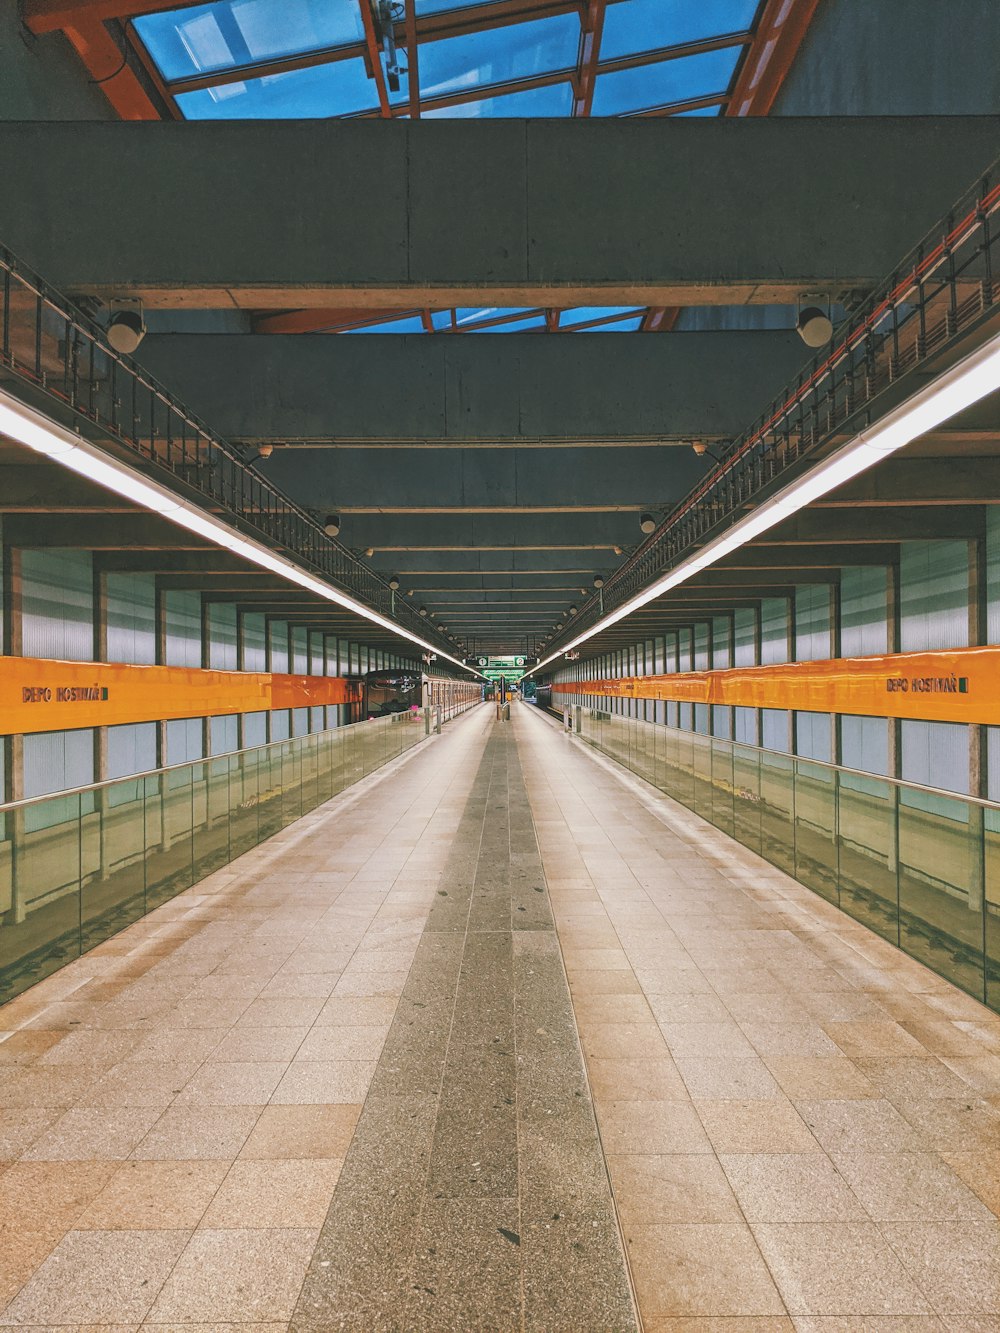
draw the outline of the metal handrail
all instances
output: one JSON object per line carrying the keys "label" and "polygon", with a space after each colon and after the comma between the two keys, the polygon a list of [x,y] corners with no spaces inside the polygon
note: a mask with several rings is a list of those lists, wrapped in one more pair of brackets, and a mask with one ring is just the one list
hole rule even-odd
{"label": "metal handrail", "polygon": [[[0,816],[48,801],[81,796],[123,783],[143,781],[202,764],[228,760],[234,757],[260,753],[315,737],[334,736],[347,733],[357,727],[370,728],[371,722],[394,721],[402,714],[397,714],[388,719],[373,718],[319,731],[268,742],[261,746],[253,746],[143,771],[133,774],[128,774],[94,783],[0,804]],[[423,720],[423,709],[419,714]]]}
{"label": "metal handrail", "polygon": [[790,474],[805,471],[836,435],[860,418],[868,426],[904,395],[913,372],[931,356],[938,356],[997,309],[1000,291],[993,278],[995,248],[1000,242],[1000,162],[999,158],[863,303],[837,326],[830,348],[818,353],[743,435],[725,447],[721,460],[614,573],[606,578],[600,596],[592,595],[565,629],[556,635],[545,651],[552,654],[686,558],[690,552],[758,503]]}
{"label": "metal handrail", "polygon": [[53,289],[8,250],[0,246],[0,371],[29,403],[36,399],[69,415],[74,426],[98,444],[111,442],[173,489],[221,513],[239,532],[261,539],[310,572],[319,575],[447,654],[455,646],[422,618],[346,546],[328,536],[314,516],[253,470],[236,447],[219,436],[137,363],[110,347],[103,328],[89,315]]}
{"label": "metal handrail", "polygon": [[731,739],[650,722],[645,719],[632,718],[583,705],[576,705],[587,708],[591,714],[601,713],[610,720],[626,723],[637,723],[649,728],[662,727],[674,735],[693,738],[713,744],[717,743],[770,756],[777,756],[795,763],[802,763],[824,768],[838,774],[845,774],[876,782],[882,782],[899,788],[917,791],[941,799],[949,799],[1000,812],[1000,802],[961,793],[956,793],[944,788],[933,787],[903,779],[874,773],[807,757],[786,751],[780,751]]}

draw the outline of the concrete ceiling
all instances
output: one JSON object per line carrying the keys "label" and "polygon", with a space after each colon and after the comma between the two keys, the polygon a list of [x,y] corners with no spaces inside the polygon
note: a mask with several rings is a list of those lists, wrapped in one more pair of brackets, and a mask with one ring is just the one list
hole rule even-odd
{"label": "concrete ceiling", "polygon": [[[919,22],[873,25],[872,7],[855,0],[827,0],[771,117],[757,120],[432,123],[101,124],[55,36],[3,55],[16,74],[0,101],[0,152],[4,167],[0,239],[62,290],[103,300],[142,295],[152,316],[139,360],[218,432],[247,446],[274,444],[271,457],[254,465],[306,507],[341,513],[343,539],[475,648],[529,649],[640,541],[639,515],[663,516],[705,472],[689,443],[725,441],[743,431],[808,360],[789,324],[806,293],[850,303],[882,277],[996,153],[1000,90],[989,60],[933,2],[914,0]],[[701,333],[339,337],[253,333],[259,313],[335,305],[370,310],[451,305],[682,305],[714,331]],[[769,588],[804,579],[824,550],[844,564],[860,511],[846,506],[809,516],[815,527],[790,566],[776,544],[761,549]],[[132,515],[76,516],[80,544],[123,539]],[[929,519],[943,528],[968,516],[967,478],[941,490],[954,503]],[[996,6],[959,0],[968,27],[996,24]],[[920,82],[923,52],[942,47],[947,78]],[[22,477],[9,521],[29,525],[31,483]],[[992,420],[966,423],[967,452],[996,430]],[[875,495],[891,543],[906,525]],[[193,577],[184,551],[162,577]],[[64,92],[35,81],[31,76],[44,62]],[[746,328],[750,306],[778,328]],[[852,73],[838,84],[823,56]],[[732,600],[744,579],[722,586],[717,593]],[[859,48],[851,24],[865,25],[866,45]],[[922,473],[924,487],[948,481]]]}

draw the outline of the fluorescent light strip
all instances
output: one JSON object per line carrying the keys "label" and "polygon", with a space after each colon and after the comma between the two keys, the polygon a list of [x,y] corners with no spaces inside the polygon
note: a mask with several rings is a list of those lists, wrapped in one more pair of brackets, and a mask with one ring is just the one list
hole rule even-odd
{"label": "fluorescent light strip", "polygon": [[707,544],[698,552],[532,669],[531,675],[667,592],[675,588],[843,484],[851,480],[952,417],[1000,389],[1000,334],[960,361],[868,429],[859,433],[846,445]]}
{"label": "fluorescent light strip", "polygon": [[337,604],[388,631],[415,644],[469,672],[465,664],[315,576],[253,539],[244,537],[223,522],[107,455],[95,446],[29,408],[8,393],[0,389],[0,432],[53,462],[191,532],[291,582],[325,600]]}

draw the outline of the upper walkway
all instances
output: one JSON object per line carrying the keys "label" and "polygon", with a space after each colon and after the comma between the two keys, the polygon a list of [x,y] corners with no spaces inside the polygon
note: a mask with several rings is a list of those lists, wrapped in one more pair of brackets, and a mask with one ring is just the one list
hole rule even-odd
{"label": "upper walkway", "polygon": [[0,1009],[0,1325],[46,1329],[363,1330],[738,1332],[1000,1330],[1000,1019],[700,819],[586,750],[526,706],[504,726],[482,707]]}

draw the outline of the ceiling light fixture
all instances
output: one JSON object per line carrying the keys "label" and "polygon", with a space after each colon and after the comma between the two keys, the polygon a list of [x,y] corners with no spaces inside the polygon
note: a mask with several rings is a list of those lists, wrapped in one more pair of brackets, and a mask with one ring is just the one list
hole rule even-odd
{"label": "ceiling light fixture", "polygon": [[135,352],[146,334],[146,330],[141,305],[135,307],[117,310],[111,317],[106,328],[106,337],[112,348],[123,355],[130,355]]}
{"label": "ceiling light fixture", "polygon": [[332,538],[339,536],[341,529],[341,520],[339,514],[328,514],[325,518],[323,524],[323,528],[326,535]]}
{"label": "ceiling light fixture", "polygon": [[823,347],[831,340],[833,332],[833,324],[829,315],[817,306],[807,306],[799,312],[795,327],[797,332],[804,343],[812,349]]}
{"label": "ceiling light fixture", "polygon": [[[951,418],[1000,389],[1000,333],[888,413],[880,421],[856,434],[849,442],[777,494],[768,499],[698,551],[563,648],[563,652],[575,648],[748,543]],[[555,653],[532,669],[531,675],[559,656]]]}
{"label": "ceiling light fixture", "polygon": [[643,534],[649,535],[655,531],[657,525],[654,516],[648,513],[643,513],[640,518],[639,525]]}
{"label": "ceiling light fixture", "polygon": [[[97,485],[234,554],[396,635],[431,651],[437,651],[434,646],[307,571],[255,539],[241,535],[220,520],[104,453],[96,446],[31,409],[0,388],[0,433]],[[460,659],[448,657],[457,666],[465,668]]]}

